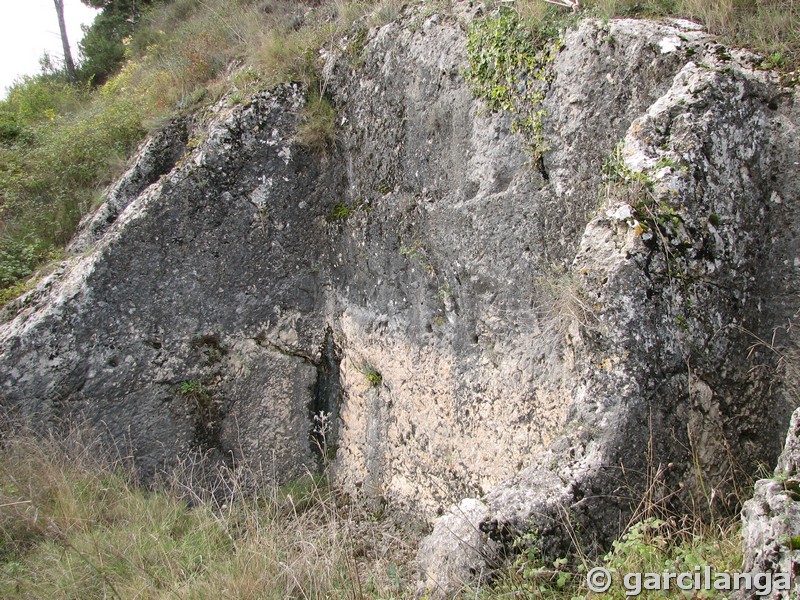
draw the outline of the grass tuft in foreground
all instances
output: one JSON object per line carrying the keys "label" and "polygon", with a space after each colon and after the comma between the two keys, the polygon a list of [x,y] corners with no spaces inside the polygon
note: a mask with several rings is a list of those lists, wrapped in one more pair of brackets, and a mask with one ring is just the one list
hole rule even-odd
{"label": "grass tuft in foreground", "polygon": [[[322,477],[307,475],[278,488],[258,488],[259,474],[223,468],[218,474],[227,491],[198,487],[196,473],[204,467],[193,458],[163,478],[160,492],[142,488],[121,461],[109,461],[107,449],[85,431],[75,430],[67,438],[40,437],[24,431],[4,435],[0,449],[0,598],[249,598],[270,599],[303,598],[394,599],[416,597],[413,564],[414,535],[381,512],[376,514],[335,494]],[[689,572],[709,565],[717,572],[738,570],[742,558],[739,524],[731,520],[708,523],[688,517],[655,517],[656,511],[644,510],[606,556],[595,558],[579,555],[551,561],[542,560],[535,533],[517,540],[518,559],[495,576],[491,585],[463,590],[459,598],[508,598],[555,599],[592,597],[585,576],[593,567],[605,567],[613,576],[614,584],[604,597],[621,600],[627,596],[621,580],[627,572]],[[579,533],[572,529],[579,547]]]}
{"label": "grass tuft in foreground", "polygon": [[[17,433],[5,439],[0,454],[0,597],[7,598],[276,598],[394,598],[407,587],[404,569],[393,558],[408,553],[408,546],[395,526],[338,503],[321,478],[308,476],[280,488],[241,492],[232,472],[225,473],[233,498],[214,501],[213,496],[181,485],[157,493],[139,487],[123,464],[101,459],[102,447],[86,435],[75,433],[64,441]],[[194,467],[185,464],[183,476]]]}

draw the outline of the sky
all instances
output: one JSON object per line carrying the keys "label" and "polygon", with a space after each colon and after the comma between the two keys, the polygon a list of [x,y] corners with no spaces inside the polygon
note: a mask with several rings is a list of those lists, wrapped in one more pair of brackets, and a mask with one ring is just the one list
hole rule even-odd
{"label": "sky", "polygon": [[[19,75],[32,75],[40,72],[39,59],[46,50],[60,62],[64,57],[59,32],[59,27],[53,0],[0,0],[0,97],[5,97],[8,88]],[[64,11],[73,58],[77,63],[79,57],[78,42],[82,35],[81,24],[90,24],[97,11],[84,5],[78,0],[64,0]]]}

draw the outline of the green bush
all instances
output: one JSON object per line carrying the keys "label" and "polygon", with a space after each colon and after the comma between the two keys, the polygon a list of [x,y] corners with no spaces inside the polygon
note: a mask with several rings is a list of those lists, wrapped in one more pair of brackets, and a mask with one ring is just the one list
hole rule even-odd
{"label": "green bush", "polygon": [[76,111],[88,100],[88,90],[80,86],[71,85],[58,75],[43,74],[38,76],[25,76],[17,80],[11,87],[5,100],[0,103],[0,112],[4,113],[20,127],[30,127],[36,124],[55,120],[58,116],[68,114]]}
{"label": "green bush", "polygon": [[52,111],[53,103],[39,102],[36,94],[20,93],[8,99],[3,107],[14,109],[19,116],[15,123],[22,133],[5,140],[0,149],[0,196],[2,203],[0,210],[0,289],[8,287],[32,273],[36,266],[51,250],[64,244],[70,239],[81,217],[90,208],[98,186],[108,183],[122,163],[143,137],[141,106],[121,96],[105,97],[96,94],[91,104],[75,112],[63,112],[43,120],[34,108]]}

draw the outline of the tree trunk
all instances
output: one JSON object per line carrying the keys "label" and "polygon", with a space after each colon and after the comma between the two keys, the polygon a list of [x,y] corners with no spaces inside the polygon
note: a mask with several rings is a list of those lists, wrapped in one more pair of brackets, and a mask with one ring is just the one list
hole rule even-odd
{"label": "tree trunk", "polygon": [[68,39],[65,21],[64,17],[63,0],[54,0],[54,2],[58,18],[64,54],[64,59],[65,69],[69,79],[72,82],[76,81],[76,72],[74,63],[72,57]]}

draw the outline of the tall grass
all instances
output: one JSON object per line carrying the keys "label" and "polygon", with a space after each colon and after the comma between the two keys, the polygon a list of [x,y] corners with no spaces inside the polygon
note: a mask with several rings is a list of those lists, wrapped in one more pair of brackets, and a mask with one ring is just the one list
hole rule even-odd
{"label": "tall grass", "polygon": [[122,462],[109,460],[107,451],[89,435],[76,431],[65,439],[44,438],[25,432],[5,437],[0,454],[0,598],[258,598],[262,599],[396,597],[409,586],[396,559],[408,555],[408,544],[392,523],[379,521],[357,507],[339,503],[322,479],[310,476],[281,488],[240,490],[233,471],[226,473],[232,492],[225,499],[177,484],[155,492],[141,488]]}
{"label": "tall grass", "polygon": [[701,0],[681,0],[679,10],[688,17],[697,19],[705,25],[709,31],[722,36],[724,41],[733,45],[750,48],[764,55],[768,60],[766,66],[780,68],[786,70],[797,70],[800,66],[800,5],[794,0],[720,0],[716,2],[709,2]]}
{"label": "tall grass", "polygon": [[[415,536],[392,520],[336,494],[321,477],[309,475],[281,487],[258,487],[259,473],[223,469],[219,474],[226,482],[226,494],[198,486],[192,475],[197,466],[191,457],[174,472],[164,475],[158,491],[141,487],[118,453],[103,446],[89,430],[75,429],[66,437],[42,436],[23,430],[5,434],[0,445],[0,598],[193,598],[314,599],[413,598],[416,593],[412,560]],[[497,573],[491,585],[463,590],[461,598],[530,598],[555,599],[587,597],[586,572],[599,565],[614,574],[615,585],[608,591],[608,598],[626,598],[621,578],[628,572],[688,572],[711,565],[715,572],[736,571],[742,562],[739,524],[729,519],[708,523],[693,517],[663,514],[662,507],[644,503],[623,536],[604,557],[579,555],[546,561],[540,556],[535,533],[517,540],[518,558],[506,569]],[[580,548],[580,530],[566,523]]]}

